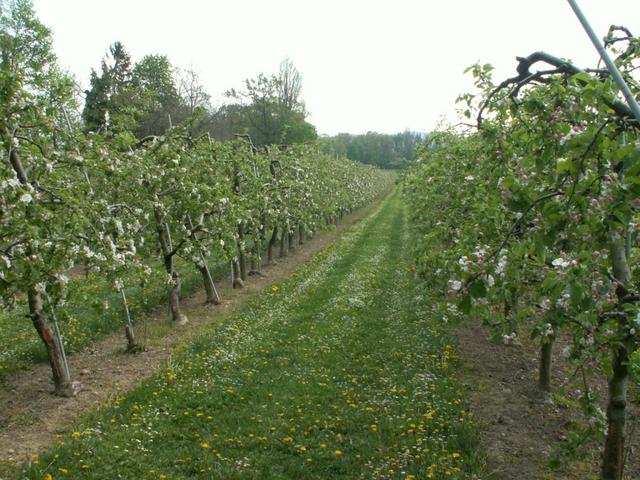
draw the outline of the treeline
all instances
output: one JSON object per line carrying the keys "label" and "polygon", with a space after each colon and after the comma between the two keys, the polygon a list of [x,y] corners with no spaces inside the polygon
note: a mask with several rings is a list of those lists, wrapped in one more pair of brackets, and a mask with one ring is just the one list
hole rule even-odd
{"label": "treeline", "polygon": [[172,126],[184,126],[194,137],[205,133],[217,140],[227,140],[238,134],[248,134],[256,146],[302,143],[317,139],[315,127],[306,121],[307,112],[301,97],[302,75],[288,58],[283,61],[277,74],[260,74],[255,78],[246,79],[243,88],[226,92],[229,102],[217,108],[211,105],[210,96],[195,70],[176,68],[165,55],[148,54],[135,64],[122,42],[115,42],[102,60],[100,71],[91,71],[89,90],[85,91],[85,103],[81,118],[85,130],[109,135],[127,131],[141,139],[150,135],[162,135]]}
{"label": "treeline", "polygon": [[324,147],[326,153],[338,156],[345,156],[352,160],[387,169],[398,169],[406,167],[410,162],[416,159],[416,147],[427,138],[425,133],[407,131],[391,135],[373,132],[357,135],[346,133],[341,133],[335,136],[324,138]]}

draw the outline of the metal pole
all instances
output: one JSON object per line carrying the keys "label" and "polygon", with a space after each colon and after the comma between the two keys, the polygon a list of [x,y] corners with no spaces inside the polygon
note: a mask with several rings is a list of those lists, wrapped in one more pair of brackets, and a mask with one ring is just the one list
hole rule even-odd
{"label": "metal pole", "polygon": [[127,322],[130,327],[133,328],[132,320],[131,318],[127,300],[124,288],[121,288],[120,291],[123,304],[125,311]]}
{"label": "metal pole", "polygon": [[610,57],[589,23],[582,11],[575,0],[567,0],[598,52],[602,59],[605,63],[614,80],[622,92],[638,123],[640,123],[640,108],[628,86],[624,80],[619,70]]}

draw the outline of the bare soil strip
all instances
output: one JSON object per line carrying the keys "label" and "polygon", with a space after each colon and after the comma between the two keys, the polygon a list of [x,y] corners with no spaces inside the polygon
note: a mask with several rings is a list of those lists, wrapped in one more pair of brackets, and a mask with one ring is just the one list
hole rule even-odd
{"label": "bare soil strip", "polygon": [[[583,453],[585,457],[564,463],[556,472],[549,468],[549,461],[569,439],[571,427],[578,422],[584,422],[584,417],[578,406],[542,396],[537,387],[538,349],[537,343],[525,337],[516,345],[504,345],[493,340],[486,329],[472,319],[452,329],[452,335],[456,342],[461,360],[461,379],[467,386],[467,397],[477,423],[482,447],[486,455],[491,480],[582,480],[599,478],[601,442],[591,442]],[[630,405],[628,451],[625,479],[640,479],[640,437],[637,427],[639,410],[637,402]],[[558,353],[562,350],[564,339],[558,339],[555,348],[553,388],[564,387],[575,401],[581,385]],[[603,400],[606,396],[606,379],[601,379],[596,383],[598,396]]]}

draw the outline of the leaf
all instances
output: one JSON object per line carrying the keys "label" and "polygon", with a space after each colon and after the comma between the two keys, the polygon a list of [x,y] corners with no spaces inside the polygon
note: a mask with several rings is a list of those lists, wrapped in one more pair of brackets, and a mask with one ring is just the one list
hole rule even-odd
{"label": "leaf", "polygon": [[468,314],[470,313],[472,304],[471,300],[471,296],[467,294],[461,300],[458,304],[458,307],[463,313]]}
{"label": "leaf", "polygon": [[546,259],[546,251],[544,239],[542,235],[538,234],[535,238],[535,250],[536,256],[541,263],[544,263]]}
{"label": "leaf", "polygon": [[576,306],[580,304],[584,297],[585,292],[582,286],[578,283],[570,283],[570,287],[569,289],[573,305]]}
{"label": "leaf", "polygon": [[573,80],[585,82],[589,84],[593,83],[593,79],[594,80],[592,76],[585,72],[579,72],[572,76],[571,79]]}
{"label": "leaf", "polygon": [[471,295],[475,298],[482,298],[486,297],[487,292],[485,283],[483,279],[478,279],[472,283],[469,287],[469,291]]}

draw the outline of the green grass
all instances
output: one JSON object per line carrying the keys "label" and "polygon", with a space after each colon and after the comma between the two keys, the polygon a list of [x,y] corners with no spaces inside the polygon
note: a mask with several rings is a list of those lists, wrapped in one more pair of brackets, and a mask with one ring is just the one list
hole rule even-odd
{"label": "green grass", "polygon": [[99,412],[87,416],[61,437],[60,445],[34,463],[7,472],[7,478],[51,478],[204,479],[450,478],[463,479],[479,478],[481,463],[471,419],[465,410],[463,396],[454,378],[455,355],[446,338],[439,315],[433,315],[429,293],[413,283],[408,256],[408,240],[404,206],[395,193],[368,218],[355,225],[333,246],[286,281],[262,293],[238,312],[182,348],[161,373]]}

